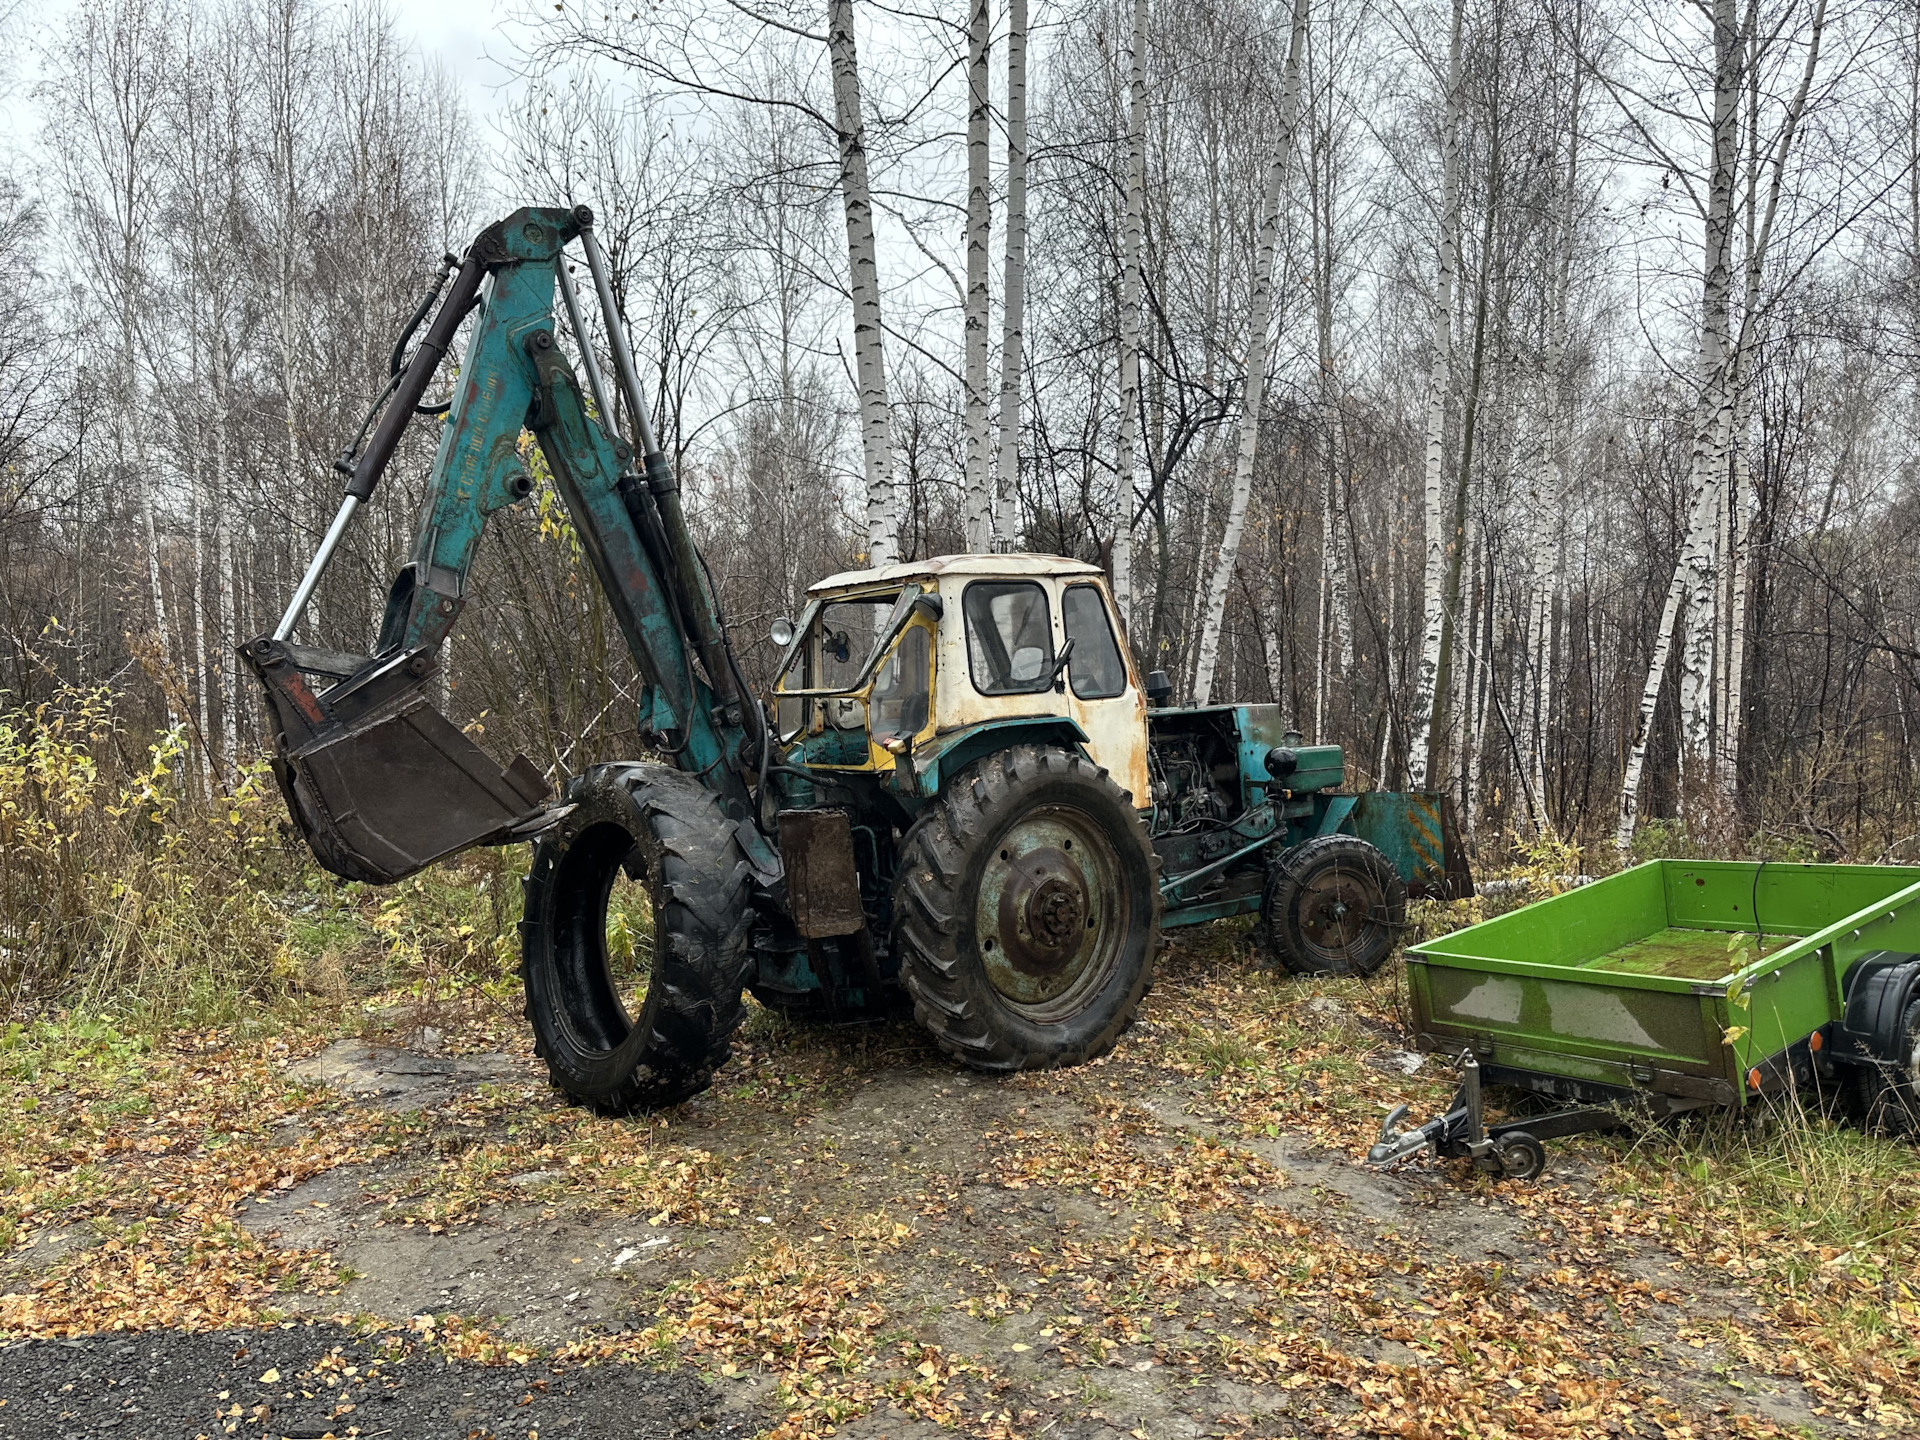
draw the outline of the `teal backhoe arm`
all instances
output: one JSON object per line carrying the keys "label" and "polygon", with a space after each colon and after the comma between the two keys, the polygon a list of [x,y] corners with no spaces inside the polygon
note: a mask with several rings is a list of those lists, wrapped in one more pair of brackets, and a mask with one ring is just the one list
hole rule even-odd
{"label": "teal backhoe arm", "polygon": [[[265,689],[275,722],[274,766],[292,813],[321,864],[345,878],[388,883],[472,845],[509,842],[537,832],[555,815],[544,776],[522,757],[502,769],[431,705],[441,648],[468,597],[468,578],[487,517],[532,492],[521,451],[522,432],[532,432],[646,686],[640,723],[678,766],[718,793],[755,868],[777,872],[776,851],[753,825],[748,776],[764,775],[773,742],[725,641],[717,600],[687,525],[673,469],[655,443],[588,209],[523,209],[481,232],[457,267],[428,329],[403,366],[396,346],[393,380],[374,414],[366,447],[337,465],[349,477],[338,514],[276,631],[240,649]],[[412,557],[393,582],[373,655],[347,655],[297,643],[292,635],[355,510],[367,503],[461,323],[471,309],[476,317],[435,458]],[[594,359],[562,252],[580,239],[611,338],[616,382],[638,446],[614,432],[607,388]],[[556,287],[564,301],[586,370],[587,393],[554,334]],[[317,690],[310,676],[335,682]]]}

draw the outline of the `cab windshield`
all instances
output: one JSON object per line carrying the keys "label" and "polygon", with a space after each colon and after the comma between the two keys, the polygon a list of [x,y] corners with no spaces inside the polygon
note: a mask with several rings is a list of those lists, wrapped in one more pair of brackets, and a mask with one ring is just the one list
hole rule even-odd
{"label": "cab windshield", "polygon": [[[914,708],[910,697],[902,708],[900,693],[903,685],[910,689],[913,656],[903,667],[897,655],[880,664],[880,654],[897,632],[919,590],[911,587],[901,591],[884,591],[824,601],[809,613],[777,678],[777,726],[783,740],[815,727],[812,706],[822,705],[826,723],[842,730],[867,727],[866,705],[858,699],[802,698],[789,692],[857,691],[874,681],[873,701],[886,709],[891,702],[890,731],[898,734]],[[882,674],[871,674],[877,663]]]}

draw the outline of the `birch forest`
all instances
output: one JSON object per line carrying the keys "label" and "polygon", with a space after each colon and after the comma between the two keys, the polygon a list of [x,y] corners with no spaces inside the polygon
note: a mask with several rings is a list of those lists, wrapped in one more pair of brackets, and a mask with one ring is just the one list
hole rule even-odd
{"label": "birch forest", "polygon": [[[13,136],[0,197],[0,701],[10,741],[104,695],[126,755],[166,743],[199,795],[226,793],[261,754],[261,719],[232,647],[272,627],[339,501],[338,457],[386,382],[389,347],[450,251],[521,203],[593,206],[666,451],[679,469],[745,662],[765,678],[769,625],[828,573],[957,550],[1030,550],[1097,560],[1114,580],[1141,670],[1165,670],[1180,702],[1277,701],[1309,738],[1346,746],[1350,784],[1447,790],[1482,857],[1545,838],[1595,847],[1678,844],[1914,864],[1920,851],[1920,5],[1900,0],[953,0],[925,11],[867,0],[666,0],[616,12],[567,0],[494,15],[487,44],[503,83],[466,85],[375,0],[84,0],[7,18]],[[632,668],[546,485],[496,522],[448,664],[451,712],[504,756],[517,746],[556,776],[634,749]],[[416,420],[385,490],[318,592],[314,640],[363,650],[413,525],[438,422]]]}

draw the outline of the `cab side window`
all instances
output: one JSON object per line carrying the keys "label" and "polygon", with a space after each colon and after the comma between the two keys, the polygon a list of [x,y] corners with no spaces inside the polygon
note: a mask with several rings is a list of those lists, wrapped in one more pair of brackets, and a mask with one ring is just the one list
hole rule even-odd
{"label": "cab side window", "polygon": [[1080,584],[1068,587],[1062,600],[1064,635],[1074,645],[1067,665],[1074,694],[1082,700],[1112,698],[1125,692],[1128,677],[1109,618],[1105,602],[1097,586]]}
{"label": "cab side window", "polygon": [[873,711],[872,732],[876,740],[914,737],[928,724],[930,705],[930,630],[917,623],[906,630],[892,655],[881,665],[872,691]]}
{"label": "cab side window", "polygon": [[975,689],[984,695],[1033,693],[1048,686],[1054,663],[1050,611],[1045,589],[1037,583],[1022,581],[978,581],[966,587],[963,604],[967,634],[970,672]]}

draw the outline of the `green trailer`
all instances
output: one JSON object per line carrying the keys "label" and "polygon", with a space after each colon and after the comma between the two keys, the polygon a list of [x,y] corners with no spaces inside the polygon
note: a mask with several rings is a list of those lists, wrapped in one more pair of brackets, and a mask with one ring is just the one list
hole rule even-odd
{"label": "green trailer", "polygon": [[[1415,1130],[1400,1129],[1406,1106],[1390,1116],[1369,1158],[1380,1164],[1423,1150],[1471,1157],[1488,1170],[1529,1179],[1544,1166],[1544,1140],[1618,1123],[1628,1109],[1657,1117],[1705,1107],[1737,1107],[1793,1085],[1818,1084],[1884,1116],[1905,1113],[1920,1090],[1920,867],[1659,860],[1408,949],[1406,960],[1415,1042],[1421,1049],[1458,1058],[1464,1074],[1460,1092],[1448,1114]],[[1562,1109],[1487,1127],[1479,1109],[1483,1081],[1518,1086],[1562,1102]]]}

